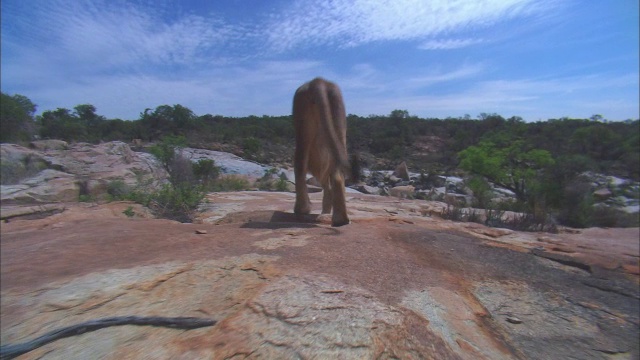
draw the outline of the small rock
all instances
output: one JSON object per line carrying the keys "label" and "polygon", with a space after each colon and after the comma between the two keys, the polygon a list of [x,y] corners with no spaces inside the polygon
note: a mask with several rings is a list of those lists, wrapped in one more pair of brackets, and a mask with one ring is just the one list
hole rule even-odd
{"label": "small rock", "polygon": [[30,148],[42,151],[53,150],[64,150],[68,149],[69,145],[66,141],[58,140],[38,140],[30,143],[29,146]]}
{"label": "small rock", "polygon": [[565,227],[559,229],[560,233],[576,234],[580,234],[582,230],[576,229]]}
{"label": "small rock", "polygon": [[357,185],[359,186],[355,186],[354,189],[361,192],[365,194],[379,195],[381,191],[380,190],[378,187],[376,187],[365,185]]}
{"label": "small rock", "polygon": [[409,174],[406,162],[403,161],[395,170],[393,174],[394,175],[399,178],[406,181],[409,181]]}
{"label": "small rock", "polygon": [[196,232],[194,233],[199,234],[207,234],[207,231],[205,230],[199,229],[194,231]]}
{"label": "small rock", "polygon": [[521,324],[522,322],[522,320],[518,318],[513,316],[510,316],[506,318],[506,322],[507,321],[513,324]]}
{"label": "small rock", "polygon": [[309,193],[314,193],[321,192],[324,190],[320,187],[312,185],[308,185],[307,188]]}
{"label": "small rock", "polygon": [[394,175],[391,175],[388,179],[388,180],[391,184],[395,184],[399,183],[402,179]]}
{"label": "small rock", "polygon": [[470,201],[468,201],[468,197],[464,195],[455,193],[446,193],[444,196],[444,201],[448,204],[450,204],[462,207],[467,205]]}
{"label": "small rock", "polygon": [[492,238],[499,238],[503,236],[509,235],[513,233],[513,231],[508,229],[500,228],[493,228],[489,227],[479,226],[473,223],[469,223],[466,227],[470,229],[473,232],[482,235],[488,236]]}
{"label": "small rock", "polygon": [[406,186],[401,186],[393,187],[393,188],[389,190],[389,194],[396,197],[401,198],[409,198],[414,196],[415,191],[415,187],[410,185]]}
{"label": "small rock", "polygon": [[317,187],[321,187],[322,186],[319,182],[316,177],[312,177],[307,180],[307,184],[310,185]]}
{"label": "small rock", "polygon": [[601,188],[603,189],[599,189],[593,192],[593,195],[596,199],[601,200],[605,200],[611,197],[612,196],[612,192],[609,189],[605,188]]}

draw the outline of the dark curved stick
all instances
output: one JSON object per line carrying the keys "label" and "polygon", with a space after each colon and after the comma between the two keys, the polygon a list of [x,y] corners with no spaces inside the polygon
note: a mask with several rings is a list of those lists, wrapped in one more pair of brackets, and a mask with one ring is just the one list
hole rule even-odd
{"label": "dark curved stick", "polygon": [[41,336],[30,341],[18,344],[12,344],[0,346],[0,359],[12,359],[18,356],[31,351],[46,344],[62,338],[78,335],[107,327],[125,325],[152,326],[157,326],[184,329],[193,329],[203,327],[212,326],[216,324],[217,320],[191,317],[150,317],[128,316],[121,316],[93,320],[51,331]]}

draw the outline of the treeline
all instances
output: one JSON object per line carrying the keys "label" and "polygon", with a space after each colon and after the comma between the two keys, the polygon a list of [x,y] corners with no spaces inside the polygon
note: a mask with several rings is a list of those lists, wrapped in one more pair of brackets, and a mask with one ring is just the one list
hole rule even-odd
{"label": "treeline", "polygon": [[[640,180],[640,119],[609,123],[597,114],[589,119],[574,119],[564,118],[528,123],[518,117],[504,118],[497,114],[480,114],[476,119],[466,116],[462,118],[424,119],[412,116],[405,110],[394,110],[388,115],[373,115],[366,117],[348,114],[348,144],[352,162],[352,173],[357,174],[361,168],[391,169],[404,160],[412,171],[423,173],[422,179],[429,180],[428,175],[463,175],[468,189],[472,190],[474,207],[500,211],[511,210],[522,212],[537,226],[546,226],[550,221],[576,227],[599,226],[637,226],[638,219],[608,206],[595,206],[592,180],[582,175],[591,172]],[[243,157],[270,164],[291,164],[295,140],[291,116],[254,116],[235,118],[207,114],[200,117],[182,105],[164,105],[142,111],[137,120],[108,119],[98,114],[94,105],[82,104],[71,109],[59,108],[34,117],[36,106],[26,96],[1,94],[0,141],[26,143],[35,138],[94,143],[117,140],[128,142],[137,139],[157,144],[146,150],[151,151],[171,139],[183,139],[185,146],[233,152]],[[515,202],[496,203],[492,197],[491,183],[510,190],[515,194]],[[182,207],[185,195],[179,183],[166,196],[183,200],[175,202]],[[628,186],[614,194],[637,199],[637,189]]]}
{"label": "treeline", "polygon": [[[405,161],[416,171],[448,173],[460,166],[460,152],[470,147],[490,143],[500,148],[506,148],[508,144],[518,142],[522,152],[534,149],[547,151],[553,159],[569,166],[576,172],[592,171],[640,180],[640,121],[608,122],[597,116],[587,119],[570,119],[566,118],[527,123],[518,117],[504,118],[497,114],[481,114],[475,119],[469,118],[424,119],[412,116],[405,110],[394,110],[388,115],[362,117],[348,114],[348,141],[350,153],[359,154],[364,167],[379,168],[392,166],[399,161]],[[36,106],[27,98],[21,95],[9,95],[2,93],[0,122],[2,142],[30,141],[33,137],[59,139],[72,142],[129,141],[136,139],[153,142],[169,135],[186,137],[189,146],[207,148],[214,144],[225,144],[247,157],[266,162],[289,162],[295,142],[291,116],[254,116],[235,118],[207,114],[199,116],[182,105],[162,105],[152,109],[145,109],[136,120],[109,119],[97,114],[97,108],[88,104],[78,105],[71,110],[63,108],[45,111],[40,115],[34,116]]]}

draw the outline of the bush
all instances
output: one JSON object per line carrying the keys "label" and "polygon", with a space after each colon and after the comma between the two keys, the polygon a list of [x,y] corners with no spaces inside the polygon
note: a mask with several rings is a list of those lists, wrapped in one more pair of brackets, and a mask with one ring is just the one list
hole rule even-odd
{"label": "bush", "polygon": [[596,205],[593,209],[589,226],[604,227],[636,227],[640,226],[640,219],[637,213],[630,214],[616,208],[604,205]]}
{"label": "bush", "polygon": [[171,174],[170,166],[176,155],[176,150],[186,146],[187,141],[184,136],[164,136],[160,142],[154,145],[149,148],[149,152],[156,157],[167,171]]}
{"label": "bush", "polygon": [[266,170],[264,176],[256,181],[256,185],[259,190],[268,191],[278,191],[283,192],[288,191],[288,181],[286,175],[283,173],[276,177],[277,170],[275,167],[270,169]]}
{"label": "bush", "polygon": [[135,216],[135,211],[134,213],[133,208],[134,207],[130,206],[125,210],[124,209],[123,214],[130,218],[134,216]]}
{"label": "bush", "polygon": [[178,186],[170,185],[164,185],[161,189],[150,196],[148,206],[154,213],[164,218],[175,220],[182,222],[192,222],[197,208],[204,198],[205,194],[200,186],[192,186],[186,183]]}
{"label": "bush", "polygon": [[449,204],[448,203],[447,208],[443,209],[440,215],[443,219],[445,219],[460,222],[465,220],[465,215],[463,209],[459,207],[454,205]]}
{"label": "bush", "polygon": [[555,221],[549,216],[540,217],[530,213],[521,213],[507,219],[501,219],[503,220],[494,226],[518,231],[539,232],[546,232],[557,233],[558,231]]}
{"label": "bush", "polygon": [[220,175],[221,169],[215,166],[215,161],[208,159],[202,159],[192,165],[192,169],[196,179],[205,189],[209,189],[211,185]]}
{"label": "bush", "polygon": [[557,233],[558,231],[555,221],[551,217],[546,216],[542,219],[530,213],[522,213],[509,217],[504,216],[505,212],[501,210],[489,209],[485,210],[484,218],[477,210],[469,209],[468,213],[464,209],[454,205],[449,205],[441,212],[440,216],[445,219],[460,222],[470,222],[483,223],[487,226],[501,228],[505,228],[518,231],[539,232],[539,231]]}
{"label": "bush", "polygon": [[80,194],[78,198],[78,202],[92,202],[95,200],[91,195],[85,194]]}
{"label": "bush", "polygon": [[594,210],[593,204],[594,202],[591,193],[592,189],[590,183],[584,181],[577,181],[565,187],[561,204],[561,208],[559,209],[558,218],[561,224],[573,227],[582,228],[589,227],[592,223],[592,218]]}
{"label": "bush", "polygon": [[465,181],[465,185],[473,192],[473,202],[472,206],[475,207],[485,209],[489,208],[491,205],[491,201],[493,197],[491,186],[485,178],[478,176],[473,176]]}
{"label": "bush", "polygon": [[245,139],[242,143],[243,150],[245,155],[250,158],[255,158],[261,150],[262,146],[261,141],[253,137],[250,137]]}
{"label": "bush", "polygon": [[193,168],[193,164],[190,160],[183,156],[177,153],[170,161],[168,165],[168,171],[170,175],[169,181],[175,186],[190,185],[196,185],[197,183],[196,177]]}
{"label": "bush", "polygon": [[113,180],[107,184],[107,192],[111,199],[116,200],[124,200],[131,191],[128,185],[122,180]]}
{"label": "bush", "polygon": [[357,153],[351,154],[350,167],[350,171],[348,182],[350,184],[357,184],[364,179],[364,175],[362,165],[363,167],[363,163],[360,157]]}
{"label": "bush", "polygon": [[171,184],[167,184],[158,190],[146,193],[138,191],[133,191],[127,196],[128,200],[134,201],[143,205],[151,209],[155,215],[159,217],[178,221],[188,223],[193,221],[195,213],[199,204],[203,201],[205,194],[200,186],[193,186],[186,184],[179,186],[175,186]]}
{"label": "bush", "polygon": [[180,221],[181,222],[192,222],[198,207],[205,197],[205,192],[202,186],[185,183],[177,185],[170,183],[163,186],[159,189],[151,189],[148,183],[140,182],[136,187],[132,188],[127,185],[121,180],[114,180],[107,184],[107,191],[112,200],[126,200],[133,201],[149,208],[157,217]]}
{"label": "bush", "polygon": [[220,192],[229,191],[238,191],[247,190],[251,189],[249,181],[245,177],[234,175],[228,175],[220,178],[212,185],[212,191]]}
{"label": "bush", "polygon": [[12,142],[29,141],[35,133],[35,128],[36,124],[33,120],[33,115],[36,109],[36,105],[31,102],[28,98],[22,95],[16,94],[12,96],[4,93],[0,93],[0,127],[3,131],[0,131],[0,142]]}
{"label": "bush", "polygon": [[13,161],[2,161],[0,164],[0,184],[5,185],[12,185],[20,183],[21,180],[35,176],[41,171],[47,168],[47,164],[41,158],[28,154],[19,161],[11,162]]}
{"label": "bush", "polygon": [[281,192],[285,192],[289,190],[288,181],[286,178],[287,177],[280,177],[276,182],[275,186],[275,190]]}
{"label": "bush", "polygon": [[502,224],[502,220],[504,216],[505,211],[503,210],[489,208],[485,210],[485,219],[484,221],[485,225],[493,227],[498,227]]}

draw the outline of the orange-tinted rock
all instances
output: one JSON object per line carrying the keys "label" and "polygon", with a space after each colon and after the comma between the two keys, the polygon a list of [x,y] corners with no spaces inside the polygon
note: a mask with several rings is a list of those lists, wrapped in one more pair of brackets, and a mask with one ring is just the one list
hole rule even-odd
{"label": "orange-tinted rock", "polygon": [[[150,218],[139,205],[124,202],[100,205],[66,204],[62,212],[41,219],[24,220],[17,216],[0,228],[0,289],[2,297],[0,334],[3,345],[29,340],[47,331],[88,320],[117,315],[156,316],[190,316],[216,319],[216,326],[187,331],[164,328],[128,326],[115,327],[57,341],[23,356],[26,360],[42,356],[57,358],[226,358],[235,356],[253,358],[409,358],[442,359],[599,358],[604,353],[623,353],[631,358],[638,357],[638,311],[637,268],[632,267],[638,256],[637,229],[586,229],[579,234],[524,233],[438,219],[423,209],[441,207],[441,203],[359,194],[347,194],[347,205],[352,224],[336,229],[319,216],[322,193],[310,194],[314,208],[311,215],[299,216],[291,213],[295,194],[258,192],[212,193],[196,225]],[[136,216],[130,218],[122,212],[130,207]]]}

